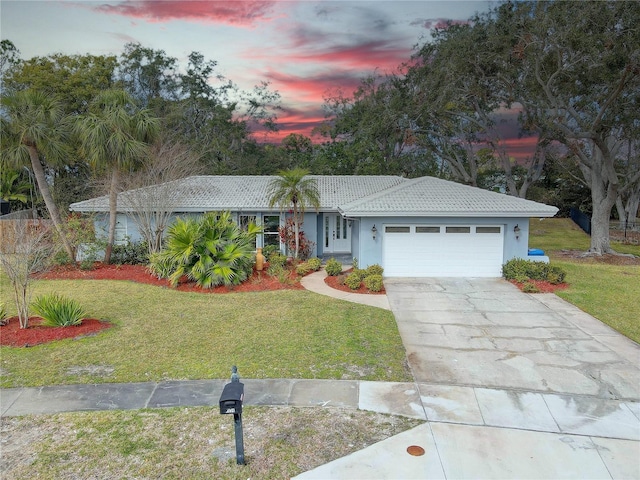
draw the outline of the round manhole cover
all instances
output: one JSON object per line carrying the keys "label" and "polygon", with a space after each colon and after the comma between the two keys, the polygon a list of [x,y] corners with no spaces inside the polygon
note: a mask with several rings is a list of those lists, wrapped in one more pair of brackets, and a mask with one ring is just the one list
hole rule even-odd
{"label": "round manhole cover", "polygon": [[407,451],[410,455],[415,456],[420,456],[425,454],[425,450],[421,447],[416,445],[412,445],[407,448]]}

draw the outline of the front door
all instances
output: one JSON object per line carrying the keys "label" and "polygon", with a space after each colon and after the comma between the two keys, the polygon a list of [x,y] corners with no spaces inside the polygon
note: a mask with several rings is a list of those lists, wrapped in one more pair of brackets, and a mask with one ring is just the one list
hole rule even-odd
{"label": "front door", "polygon": [[324,246],[323,251],[326,253],[349,253],[351,250],[351,227],[348,221],[338,214],[324,214]]}

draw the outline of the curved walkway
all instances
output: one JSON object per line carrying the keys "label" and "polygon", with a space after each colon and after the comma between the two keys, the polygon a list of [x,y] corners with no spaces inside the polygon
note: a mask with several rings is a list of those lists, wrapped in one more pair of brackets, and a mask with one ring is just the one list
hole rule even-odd
{"label": "curved walkway", "polygon": [[387,296],[383,294],[357,294],[334,289],[328,286],[323,280],[327,277],[326,270],[322,269],[302,278],[300,283],[308,290],[320,294],[334,298],[375,307],[391,310]]}

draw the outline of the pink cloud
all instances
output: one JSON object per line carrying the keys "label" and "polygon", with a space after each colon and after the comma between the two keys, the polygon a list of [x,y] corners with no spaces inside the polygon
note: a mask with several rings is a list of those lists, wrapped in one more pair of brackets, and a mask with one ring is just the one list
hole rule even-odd
{"label": "pink cloud", "polygon": [[302,101],[310,103],[321,104],[327,93],[339,89],[343,91],[345,95],[349,95],[358,88],[361,82],[361,77],[353,72],[337,70],[329,74],[322,74],[306,77],[274,71],[266,73],[266,78],[271,81],[274,88],[279,91],[284,98],[290,98],[294,97],[297,101]]}
{"label": "pink cloud", "polygon": [[209,23],[218,23],[239,26],[249,26],[260,19],[265,20],[275,1],[248,0],[236,1],[168,0],[159,1],[155,0],[133,0],[113,5],[105,4],[95,7],[95,10],[105,13],[143,19],[153,22],[166,22],[176,20],[185,20]]}

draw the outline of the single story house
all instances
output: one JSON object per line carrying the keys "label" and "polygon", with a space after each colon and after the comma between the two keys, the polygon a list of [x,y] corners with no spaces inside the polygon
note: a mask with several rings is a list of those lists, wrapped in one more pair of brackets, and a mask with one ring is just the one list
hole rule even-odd
{"label": "single story house", "polygon": [[[519,258],[548,261],[544,256],[529,256],[528,239],[530,220],[554,216],[559,209],[547,205],[432,177],[408,179],[397,176],[330,176],[310,176],[316,180],[320,196],[320,209],[307,208],[302,229],[308,238],[316,243],[313,255],[326,258],[335,255],[356,257],[361,267],[377,264],[384,266],[386,276],[500,277],[502,265],[510,259]],[[192,215],[210,211],[229,211],[241,225],[252,221],[263,226],[264,232],[257,240],[257,248],[271,244],[280,245],[278,231],[288,213],[269,207],[268,188],[273,176],[194,176],[164,184],[171,193],[170,206],[176,216]],[[133,190],[119,194],[117,239],[140,240],[140,235],[130,215],[132,210],[130,197],[140,191]],[[108,198],[104,196],[72,204],[70,210],[96,214],[96,227],[104,232],[108,223]]]}

